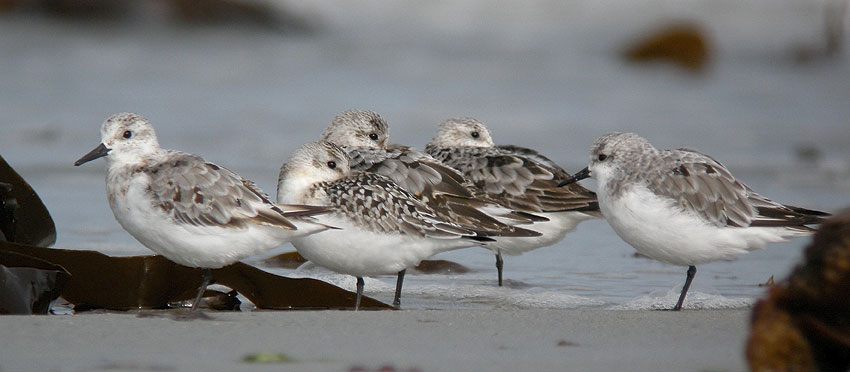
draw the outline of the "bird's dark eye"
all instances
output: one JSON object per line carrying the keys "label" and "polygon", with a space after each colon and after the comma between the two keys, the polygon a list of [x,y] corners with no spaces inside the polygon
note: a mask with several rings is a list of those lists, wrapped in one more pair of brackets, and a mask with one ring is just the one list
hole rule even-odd
{"label": "bird's dark eye", "polygon": [[123,132],[123,138],[128,139],[132,137],[132,132],[128,130]]}
{"label": "bird's dark eye", "polygon": [[475,131],[470,133],[473,138],[479,138],[479,132]]}
{"label": "bird's dark eye", "polygon": [[607,159],[607,155],[603,154],[599,154],[601,155],[598,155],[598,159],[599,161],[603,161]]}
{"label": "bird's dark eye", "polygon": [[379,137],[378,136],[376,133],[371,133],[370,135],[369,133],[369,138],[374,141],[377,141]]}
{"label": "bird's dark eye", "polygon": [[334,161],[328,161],[327,164],[330,169],[335,169],[337,165]]}

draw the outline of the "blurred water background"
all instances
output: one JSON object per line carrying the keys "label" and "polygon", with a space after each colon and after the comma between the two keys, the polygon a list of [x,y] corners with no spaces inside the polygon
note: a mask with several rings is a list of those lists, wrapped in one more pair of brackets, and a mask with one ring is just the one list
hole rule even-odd
{"label": "blurred water background", "polygon": [[[335,114],[352,107],[380,112],[390,122],[392,142],[423,147],[443,118],[473,115],[489,126],[497,143],[534,147],[573,172],[585,166],[590,143],[599,135],[613,130],[637,132],[661,148],[691,147],[715,156],[745,182],[773,200],[832,212],[850,205],[850,54],[843,46],[848,15],[843,1],[781,0],[621,0],[441,1],[406,4],[386,1],[245,2],[260,13],[226,11],[223,20],[199,21],[175,16],[167,1],[124,2],[108,13],[94,6],[77,16],[58,15],[26,0],[0,14],[0,153],[36,189],[54,217],[58,231],[57,248],[98,250],[115,256],[150,253],[117,225],[105,199],[102,162],[76,168],[71,163],[98,144],[100,123],[113,112],[130,111],[146,115],[156,127],[162,146],[199,154],[254,181],[273,195],[279,167],[297,145],[316,139]],[[562,243],[505,260],[506,288],[497,288],[493,254],[476,247],[437,256],[468,266],[473,272],[461,275],[408,275],[405,285],[405,308],[560,308],[587,307],[639,309],[674,305],[686,270],[633,256],[634,250],[618,238],[603,220],[585,222]],[[746,307],[765,290],[757,284],[787,275],[809,239],[798,239],[740,257],[737,261],[700,265],[686,305],[704,308]],[[625,60],[622,53],[648,32],[682,21],[695,26],[708,47],[700,68],[685,68],[669,62],[633,63]],[[353,279],[316,269],[266,269],[286,275],[317,277],[353,289]],[[394,277],[368,279],[365,293],[390,302]],[[287,244],[268,255],[292,250]]]}

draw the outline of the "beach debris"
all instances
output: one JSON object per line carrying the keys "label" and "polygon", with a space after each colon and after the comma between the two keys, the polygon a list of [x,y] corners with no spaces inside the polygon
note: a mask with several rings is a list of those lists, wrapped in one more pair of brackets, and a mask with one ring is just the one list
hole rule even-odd
{"label": "beach debris", "polygon": [[319,24],[306,14],[302,14],[294,7],[271,1],[239,0],[206,0],[201,2],[193,0],[148,0],[131,2],[107,0],[0,0],[0,12],[12,12],[18,10],[33,12],[41,12],[51,16],[92,21],[113,21],[117,19],[142,19],[169,18],[179,23],[204,26],[233,25],[253,27],[290,32],[313,32]]}
{"label": "beach debris", "polygon": [[562,347],[568,347],[579,346],[579,344],[571,341],[563,340],[564,339],[557,341],[557,346]]}
{"label": "beach debris", "polygon": [[[120,310],[143,308],[167,308],[170,302],[190,300],[194,297],[202,279],[202,270],[178,265],[158,255],[123,257],[111,257],[95,251],[71,250],[25,246],[10,244],[1,249],[30,255],[60,265],[66,269],[71,275],[61,296],[74,305],[76,311],[102,308]],[[239,262],[213,271],[216,282],[239,292],[261,309],[348,309],[353,304],[355,294],[321,281],[308,278],[288,278],[272,274],[243,263]],[[392,307],[371,298],[364,297],[360,307],[367,309],[391,309]]]}
{"label": "beach debris", "polygon": [[0,242],[0,314],[48,314],[50,302],[59,297],[60,292],[68,280],[70,275],[64,268],[36,258],[21,254],[1,250],[3,244],[10,244],[6,242]]}
{"label": "beach debris", "polygon": [[423,260],[413,269],[417,272],[423,274],[441,274],[445,275],[464,274],[471,272],[469,268],[461,264],[446,260]]}
{"label": "beach debris", "polygon": [[[441,274],[445,275],[456,274],[464,274],[470,272],[469,268],[461,264],[446,260],[424,260],[412,270],[420,274]],[[295,269],[308,261],[296,251],[279,254],[261,261],[264,266],[284,268],[287,269]]]}
{"label": "beach debris", "polygon": [[804,164],[811,166],[816,166],[819,164],[823,157],[822,151],[820,149],[816,144],[808,143],[799,143],[794,148],[794,154],[797,161]]}
{"label": "beach debris", "polygon": [[282,8],[282,4],[264,1],[226,0],[206,0],[201,4],[194,0],[167,0],[172,15],[183,23],[211,25],[223,25],[232,24],[257,26],[269,29],[297,32],[310,32],[315,30],[315,23],[303,16]]}
{"label": "beach debris", "polygon": [[647,259],[652,259],[642,254],[638,252],[633,252],[631,256],[632,258]]}
{"label": "beach debris", "polygon": [[385,364],[375,368],[371,368],[364,366],[360,365],[356,365],[349,367],[348,372],[423,372],[420,368],[416,367],[412,367],[407,369],[397,369],[394,365],[390,364]]}
{"label": "beach debris", "polygon": [[275,267],[287,269],[295,269],[307,261],[307,260],[296,251],[292,251],[273,256],[263,260],[262,263],[265,266],[271,267]]}
{"label": "beach debris", "polygon": [[850,366],[850,295],[850,239],[850,210],[846,210],[824,222],[813,238],[813,242],[805,249],[803,262],[794,268],[790,276],[769,289],[767,298],[759,300],[754,308],[751,320],[751,330],[746,349],[746,353],[751,371],[847,371]]}
{"label": "beach debris", "polygon": [[704,71],[709,63],[711,58],[709,41],[706,32],[699,26],[690,22],[675,22],[652,31],[632,42],[625,50],[623,55],[625,60],[632,63],[641,63],[661,61],[670,62],[694,73],[699,73]]}
{"label": "beach debris", "polygon": [[[33,189],[0,156],[0,269],[0,313],[47,313],[50,302],[60,295],[74,305],[75,311],[98,309],[122,310],[144,308],[168,308],[170,303],[192,299],[202,279],[201,269],[191,268],[175,264],[160,256],[112,257],[93,251],[46,248],[56,241],[55,225],[47,210]],[[295,279],[281,277],[242,263],[236,264],[213,270],[217,282],[242,294],[259,308],[268,309],[350,309],[356,294],[318,280],[305,278]],[[234,292],[226,293],[208,291],[214,299],[207,301],[209,308],[239,310],[239,301]],[[392,307],[364,296],[361,306],[366,309],[392,309]]]}
{"label": "beach debris", "polygon": [[252,353],[244,356],[241,360],[242,362],[247,363],[261,363],[265,364],[278,363],[290,363],[295,362],[295,360],[283,353]]}
{"label": "beach debris", "polygon": [[0,12],[6,12],[12,10],[17,4],[20,0],[0,0]]}
{"label": "beach debris", "polygon": [[56,239],[55,227],[52,219],[36,193],[4,159],[0,156],[0,314],[47,314],[51,301],[56,299],[69,278],[69,273],[63,268],[46,261],[24,254],[6,251],[4,248],[10,245],[19,245],[25,247],[29,244],[43,246],[52,245]]}
{"label": "beach debris", "polygon": [[56,242],[56,231],[54,223],[47,209],[31,186],[0,156],[0,233],[0,240],[42,247],[48,247]]}
{"label": "beach debris", "polygon": [[203,299],[207,303],[200,305],[210,309],[224,311],[239,311],[242,302],[238,299],[238,291],[232,290],[226,293],[218,291],[211,291],[209,296],[205,291]]}
{"label": "beach debris", "polygon": [[93,367],[93,370],[98,371],[147,371],[154,372],[177,371],[176,367],[158,364],[152,364],[124,361],[105,361]]}

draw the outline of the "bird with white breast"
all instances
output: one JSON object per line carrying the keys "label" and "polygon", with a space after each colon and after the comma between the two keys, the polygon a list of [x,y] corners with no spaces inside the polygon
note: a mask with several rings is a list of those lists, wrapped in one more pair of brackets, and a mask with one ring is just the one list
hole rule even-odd
{"label": "bird with white breast", "polygon": [[250,256],[262,253],[298,237],[324,231],[329,227],[313,221],[311,216],[328,212],[328,208],[303,205],[285,205],[272,203],[270,198],[252,182],[227,169],[205,161],[199,156],[161,148],[152,125],[142,116],[130,113],[121,113],[109,117],[103,124],[101,130],[101,143],[93,150],[75,162],[75,166],[103,157],[106,163],[106,189],[108,202],[118,223],[138,241],[151,250],[180,265],[203,269],[203,281],[191,309],[196,310],[205,289],[212,281],[211,269],[220,268]]}
{"label": "bird with white breast", "polygon": [[[401,145],[388,145],[389,127],[385,119],[373,111],[350,109],[336,116],[322,134],[322,140],[339,146],[348,154],[352,170],[374,173],[388,177],[415,197],[427,204],[442,218],[466,228],[475,230],[491,238],[504,237],[536,237],[542,234],[513,225],[528,224],[535,219],[540,221],[546,218],[524,214],[499,206],[496,202],[486,199],[486,195],[475,192],[474,187],[459,171],[438,161],[426,153]],[[405,271],[398,272],[394,306],[400,306],[400,294]],[[501,217],[506,223],[500,222]],[[484,210],[494,214],[489,215]]]}
{"label": "bird with white breast", "polygon": [[737,255],[764,247],[767,243],[783,241],[796,236],[811,234],[815,230],[807,225],[819,224],[828,214],[823,212],[777,203],[757,193],[733,176],[728,169],[710,156],[689,149],[667,150],[657,149],[642,137],[631,133],[610,133],[598,138],[591,148],[589,166],[561,184],[566,185],[588,177],[595,178],[598,186],[597,193],[600,209],[613,230],[625,241],[643,255],[668,264],[688,266],[686,280],[676,304],[671,310],[680,310],[696,271],[696,265],[719,260],[731,260]]}
{"label": "bird with white breast", "polygon": [[510,145],[496,146],[488,129],[479,121],[473,118],[453,118],[441,123],[432,141],[426,145],[425,151],[436,159],[458,170],[482,193],[505,208],[543,218],[524,228],[539,232],[539,237],[498,237],[495,242],[487,245],[496,255],[496,264],[498,272],[498,284],[502,286],[503,264],[502,255],[518,255],[531,250],[555,244],[560,241],[582,221],[600,217],[595,193],[580,186],[558,187],[559,183],[568,178],[569,174],[551,160],[532,149]]}
{"label": "bird with white breast", "polygon": [[338,228],[323,233],[296,239],[291,242],[301,255],[309,261],[337,272],[357,277],[357,298],[354,309],[358,309],[364,286],[363,276],[395,274],[418,264],[424,259],[441,252],[478,245],[491,240],[476,232],[443,219],[428,206],[387,177],[373,173],[352,171],[347,154],[339,147],[329,142],[316,142],[307,144],[296,150],[281,168],[278,184],[278,202],[311,204],[331,207],[333,212],[315,218],[320,222]]}

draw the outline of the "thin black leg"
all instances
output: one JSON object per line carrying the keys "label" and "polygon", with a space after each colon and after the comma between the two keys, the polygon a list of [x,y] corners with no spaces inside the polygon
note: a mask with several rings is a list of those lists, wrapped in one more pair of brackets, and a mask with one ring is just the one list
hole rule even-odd
{"label": "thin black leg", "polygon": [[191,310],[192,312],[196,311],[198,305],[207,287],[212,281],[212,274],[210,269],[204,267],[203,272],[203,280],[199,290],[192,305]]}
{"label": "thin black leg", "polygon": [[677,303],[672,310],[675,311],[680,311],[682,307],[685,298],[696,272],[696,266],[689,266],[687,273],[687,277],[681,293]]}
{"label": "thin black leg", "polygon": [[357,278],[356,287],[357,289],[355,307],[355,311],[359,310],[359,308],[363,291],[364,285],[364,281],[362,277],[355,277]]}
{"label": "thin black leg", "polygon": [[400,307],[400,300],[403,282],[406,271],[406,269],[399,272],[398,271],[397,277],[397,281],[394,300],[393,304],[396,308]]}
{"label": "thin black leg", "polygon": [[500,252],[496,252],[496,265],[498,273],[498,286],[502,287],[503,283],[503,260],[502,256]]}

